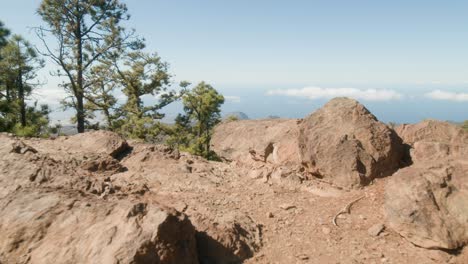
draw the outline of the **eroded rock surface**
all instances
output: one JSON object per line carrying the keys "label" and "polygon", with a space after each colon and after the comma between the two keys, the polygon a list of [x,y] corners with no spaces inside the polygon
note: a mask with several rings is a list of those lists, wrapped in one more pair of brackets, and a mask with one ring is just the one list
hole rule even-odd
{"label": "eroded rock surface", "polygon": [[198,230],[205,230],[197,232],[197,237],[199,252],[199,256],[202,263],[217,263],[221,264],[240,263],[244,260],[251,258],[262,246],[262,235],[261,226],[254,222],[249,216],[240,214],[235,212],[230,212],[225,215],[219,216],[214,219],[206,219],[202,217],[195,218],[194,222]]}
{"label": "eroded rock surface", "polygon": [[387,217],[391,227],[416,245],[427,248],[457,249],[467,244],[468,238],[468,163],[464,162],[444,162],[418,164],[401,170],[392,176],[386,187],[385,206]]}
{"label": "eroded rock surface", "polygon": [[[465,142],[458,132],[440,132],[449,139],[438,140],[439,134],[424,133],[414,141],[402,134],[414,157],[414,164],[389,177],[378,179],[364,188],[339,188],[361,185],[361,175],[353,174],[359,162],[374,172],[386,167],[386,158],[391,159],[392,133],[361,106],[349,100],[340,99],[336,111],[342,111],[340,115],[321,113],[335,108],[326,106],[317,115],[323,121],[277,120],[240,122],[233,122],[219,126],[216,133],[231,133],[224,137],[215,134],[215,145],[221,146],[221,156],[230,162],[213,162],[160,145],[127,142],[114,133],[94,132],[72,137],[60,137],[54,140],[17,138],[0,132],[0,263],[197,263],[382,263],[466,263],[468,252],[466,245],[466,163],[463,157]],[[300,128],[306,124],[322,129],[316,141],[308,138],[321,157],[314,166],[302,164],[303,158],[299,146]],[[334,162],[352,173],[337,179],[331,174],[321,174],[319,164],[326,170]],[[357,199],[348,212],[337,217],[338,227],[333,224],[334,215]],[[431,250],[413,246],[408,240],[417,245],[433,248],[456,249],[447,251]],[[326,148],[327,142],[344,152],[337,156],[332,147]],[[236,141],[247,141],[236,150]],[[341,133],[344,140],[334,141]],[[333,125],[331,119],[343,126]],[[331,156],[321,156],[322,151]],[[414,131],[407,125],[406,131]]]}
{"label": "eroded rock surface", "polygon": [[435,161],[447,158],[462,158],[468,156],[468,133],[458,126],[447,122],[432,120],[428,120],[415,124],[409,124],[401,125],[396,128],[396,131],[406,144],[411,145],[411,158],[414,163],[423,162],[427,162],[431,160]]}
{"label": "eroded rock surface", "polygon": [[126,201],[110,202],[91,197],[82,196],[77,192],[68,192],[25,189],[10,194],[0,201],[0,232],[2,236],[0,243],[0,260],[4,263],[174,263],[198,263],[195,235],[195,229],[186,216],[173,210],[163,208],[154,204]]}
{"label": "eroded rock surface", "polygon": [[385,207],[387,219],[391,227],[416,245],[427,248],[440,248],[450,250],[455,250],[467,244],[468,240],[468,164],[466,158],[468,154],[468,134],[459,127],[445,122],[431,120],[416,124],[399,126],[396,130],[403,139],[411,148],[411,157],[414,164],[407,168],[400,170],[390,178],[386,186]]}
{"label": "eroded rock surface", "polygon": [[295,165],[300,164],[300,159],[298,147],[298,141],[299,130],[298,124],[301,120],[273,119],[267,120],[246,120],[227,122],[222,123],[216,127],[211,143],[214,151],[223,158],[229,160],[234,160],[251,166],[257,162],[271,163],[277,165]]}
{"label": "eroded rock surface", "polygon": [[341,186],[351,187],[365,185],[375,178],[388,176],[404,165],[404,148],[401,140],[396,133],[383,123],[379,122],[364,106],[354,100],[346,98],[334,98],[323,107],[304,119],[300,127],[299,142],[302,160],[312,174]]}
{"label": "eroded rock surface", "polygon": [[272,178],[280,179],[289,174],[300,181],[315,176],[340,187],[355,187],[368,184],[373,178],[388,176],[401,167],[406,166],[406,150],[397,134],[387,126],[379,121],[365,107],[354,100],[346,98],[335,98],[303,120],[288,120],[284,119],[264,120],[248,120],[229,122],[219,125],[215,130],[212,142],[213,149],[224,159],[234,161],[247,166],[254,172],[248,174],[254,178],[264,178],[268,181]]}
{"label": "eroded rock surface", "polygon": [[[136,143],[131,147],[118,135],[108,132],[93,132],[80,135],[49,140],[39,139],[21,139],[0,133],[0,233],[5,235],[0,238],[0,263],[200,263],[239,263],[252,256],[261,246],[261,235],[259,227],[247,214],[237,214],[228,220],[211,202],[217,195],[219,185],[224,181],[228,182],[238,177],[227,164],[209,162],[194,156],[180,153],[165,146]],[[211,253],[212,245],[218,245],[224,250],[217,253]]]}
{"label": "eroded rock surface", "polygon": [[468,144],[468,136],[466,132],[460,127],[450,123],[442,121],[434,120],[428,120],[415,124],[404,124],[396,127],[395,130],[400,137],[402,138],[404,142],[411,145],[418,141],[435,142],[450,144],[455,145],[464,144]]}

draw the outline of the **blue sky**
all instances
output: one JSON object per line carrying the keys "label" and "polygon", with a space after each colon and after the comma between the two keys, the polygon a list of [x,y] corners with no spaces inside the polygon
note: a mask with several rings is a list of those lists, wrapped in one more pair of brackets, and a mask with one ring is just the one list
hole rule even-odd
{"label": "blue sky", "polygon": [[[210,83],[228,97],[223,111],[243,111],[255,119],[274,114],[285,117],[301,117],[314,110],[333,96],[347,95],[359,99],[382,121],[413,122],[428,118],[460,121],[468,118],[468,15],[468,1],[399,1],[346,1],[323,0],[317,1],[264,1],[152,0],[126,0],[132,18],[128,26],[136,29],[139,34],[147,39],[148,51],[157,51],[163,59],[169,62],[175,81],[188,80],[194,83],[204,80]],[[37,39],[28,27],[39,25],[42,21],[34,14],[40,0],[1,0],[0,18],[13,32],[21,34],[37,44]],[[60,81],[48,76],[48,84],[39,91],[38,99],[55,105],[61,95],[57,85]],[[72,113],[57,111],[53,118],[65,120]],[[169,113],[177,112],[179,108],[174,105],[165,110]],[[49,64],[42,73],[46,76],[53,66]]]}

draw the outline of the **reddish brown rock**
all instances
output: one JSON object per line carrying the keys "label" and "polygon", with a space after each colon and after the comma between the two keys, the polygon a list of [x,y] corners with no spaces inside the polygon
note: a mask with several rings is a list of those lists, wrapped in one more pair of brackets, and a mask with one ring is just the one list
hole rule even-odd
{"label": "reddish brown rock", "polygon": [[403,165],[404,149],[401,139],[386,125],[380,122],[362,105],[354,100],[346,98],[334,98],[323,107],[304,119],[300,126],[299,144],[302,160],[310,172],[317,177],[323,178],[339,186],[352,187],[368,184],[371,180],[378,177],[389,176]]}
{"label": "reddish brown rock", "polygon": [[171,264],[182,263],[198,263],[195,235],[195,230],[186,216],[173,210],[164,209],[155,204],[125,201],[111,202],[93,198],[82,197],[78,192],[71,192],[63,193],[59,191],[49,192],[37,190],[25,189],[11,194],[0,201],[0,232],[3,236],[0,240],[0,262],[5,263],[165,263]]}
{"label": "reddish brown rock", "polygon": [[412,145],[416,142],[420,141],[431,142],[435,142],[456,145],[464,144],[468,144],[468,134],[460,127],[450,123],[442,121],[432,120],[427,120],[420,123],[414,124],[404,124],[396,127],[395,130],[405,143]]}
{"label": "reddish brown rock", "polygon": [[262,245],[261,227],[257,224],[249,217],[245,215],[232,212],[225,215],[211,219],[198,218],[194,220],[194,224],[198,230],[204,230],[197,233],[197,239],[200,261],[203,263],[239,263],[253,256],[255,252],[259,250]]}
{"label": "reddish brown rock", "polygon": [[53,140],[42,140],[40,141],[36,139],[30,140],[29,144],[40,152],[51,152],[51,150],[62,153],[65,152],[70,154],[75,153],[87,154],[85,153],[96,154],[109,155],[115,158],[129,149],[128,142],[120,136],[113,132],[100,130],[98,131],[93,131],[85,133],[73,135],[74,136],[59,137]]}
{"label": "reddish brown rock", "polygon": [[417,124],[407,124],[396,127],[396,131],[407,145],[411,146],[411,158],[414,163],[425,162],[431,160],[435,161],[447,158],[462,158],[468,156],[468,133],[458,126],[447,122],[432,120],[428,120]]}
{"label": "reddish brown rock", "polygon": [[401,170],[394,174],[386,185],[385,196],[385,210],[387,219],[391,228],[395,230],[414,244],[426,248],[451,250],[460,248],[468,243],[468,163],[464,161],[450,161],[446,160],[436,162],[432,161],[424,163],[420,162],[410,167]]}
{"label": "reddish brown rock", "polygon": [[468,164],[466,160],[468,153],[468,134],[458,126],[445,122],[430,120],[416,124],[398,126],[396,130],[406,143],[411,146],[411,157],[414,164],[410,167],[400,170],[390,178],[386,186],[385,209],[390,227],[415,244],[427,248],[439,248],[451,250],[457,249],[467,244],[468,240],[468,183]]}
{"label": "reddish brown rock", "polygon": [[295,165],[300,164],[300,159],[298,145],[298,136],[299,132],[298,127],[299,120],[275,119],[267,120],[245,120],[225,122],[216,127],[214,133],[211,143],[214,151],[223,158],[229,160],[234,160],[246,165],[253,165],[258,162],[264,162],[279,165]]}
{"label": "reddish brown rock", "polygon": [[[325,183],[329,178],[322,181],[308,181],[300,166],[301,158],[296,162],[276,164],[268,143],[257,149],[246,149],[251,163],[233,162],[213,162],[182,152],[178,153],[165,146],[131,142],[131,147],[112,158],[112,146],[108,152],[104,146],[95,148],[60,137],[55,140],[33,139],[20,139],[0,133],[0,259],[0,263],[44,263],[54,257],[53,262],[86,263],[114,263],[115,257],[123,263],[155,262],[155,256],[164,263],[193,262],[210,263],[292,263],[304,255],[320,263],[342,262],[348,260],[358,262],[380,262],[386,260],[398,263],[457,263],[465,263],[462,256],[453,257],[445,251],[427,250],[407,243],[385,222],[386,230],[377,238],[369,236],[366,230],[374,223],[382,223],[384,184],[394,178],[389,177],[361,190],[345,191]],[[360,196],[365,197],[352,207],[349,215],[343,215],[339,229],[332,227],[332,217],[342,208]],[[468,200],[457,192],[465,188],[462,184],[453,182],[447,186],[454,186],[455,199],[446,203],[458,206],[453,202]],[[194,234],[198,256],[189,256],[180,248],[191,249],[192,240],[183,235]],[[460,238],[464,228],[450,230],[452,240]],[[427,210],[434,207],[421,205],[418,215],[425,215]],[[409,206],[419,208],[418,200],[413,200]],[[356,249],[370,246],[372,253]],[[424,188],[419,187],[409,192],[424,192]],[[433,169],[425,165],[422,169],[435,173]],[[185,224],[188,217],[195,228]],[[447,223],[449,214],[442,213],[443,218]],[[447,163],[452,162],[457,160],[451,155]],[[94,143],[84,135],[79,138]],[[183,214],[172,211],[169,207],[174,208]],[[457,213],[450,208],[450,216]],[[281,185],[271,184],[281,180]],[[411,232],[411,225],[406,231]]]}

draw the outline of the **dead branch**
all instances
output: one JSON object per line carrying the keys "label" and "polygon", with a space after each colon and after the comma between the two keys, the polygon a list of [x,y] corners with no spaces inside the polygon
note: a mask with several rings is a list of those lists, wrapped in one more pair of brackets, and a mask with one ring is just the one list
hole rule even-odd
{"label": "dead branch", "polygon": [[365,195],[354,200],[349,203],[334,216],[333,221],[332,221],[335,226],[339,226],[338,225],[336,221],[339,215],[347,213],[348,214],[350,214],[350,210],[352,205],[365,197]]}

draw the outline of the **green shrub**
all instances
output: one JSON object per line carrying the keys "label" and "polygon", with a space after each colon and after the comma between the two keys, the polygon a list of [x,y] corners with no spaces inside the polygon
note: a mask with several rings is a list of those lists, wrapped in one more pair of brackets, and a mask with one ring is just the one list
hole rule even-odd
{"label": "green shrub", "polygon": [[238,121],[239,119],[240,118],[234,115],[231,115],[229,116],[226,118],[225,117],[225,122],[229,122]]}
{"label": "green shrub", "polygon": [[13,129],[13,133],[16,135],[20,137],[34,137],[39,135],[38,127],[36,126],[27,126],[23,127],[19,124],[16,124]]}

